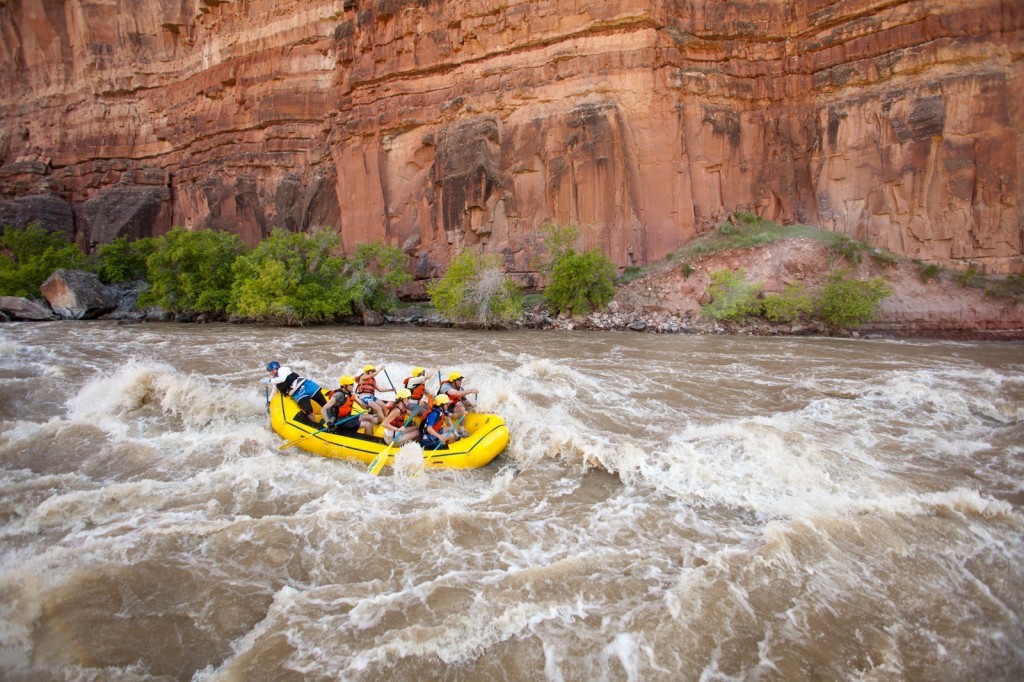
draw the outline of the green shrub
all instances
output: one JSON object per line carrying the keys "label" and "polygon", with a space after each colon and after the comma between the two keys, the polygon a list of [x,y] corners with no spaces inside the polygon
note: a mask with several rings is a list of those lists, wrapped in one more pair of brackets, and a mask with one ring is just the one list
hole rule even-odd
{"label": "green shrub", "polygon": [[862,260],[862,251],[866,248],[866,244],[852,239],[842,234],[834,234],[831,240],[827,242],[829,248],[853,264],[859,264]]}
{"label": "green shrub", "polygon": [[622,274],[615,278],[615,284],[627,284],[640,278],[646,274],[645,268],[636,266],[627,266],[624,270]]}
{"label": "green shrub", "polygon": [[702,308],[702,315],[724,321],[739,321],[748,316],[757,314],[761,309],[761,303],[758,299],[758,295],[762,288],[763,284],[750,282],[746,278],[745,272],[742,268],[734,273],[726,268],[712,273],[708,291],[712,300]]}
{"label": "green shrub", "polygon": [[897,255],[885,249],[878,247],[873,247],[868,251],[875,262],[883,266],[892,267],[898,264],[900,259]]}
{"label": "green shrub", "polygon": [[408,258],[398,247],[378,242],[360,244],[346,267],[347,285],[355,311],[372,310],[384,312],[395,309],[398,304],[397,291],[404,285],[412,281],[412,277],[408,270]]}
{"label": "green shrub", "polygon": [[817,317],[833,328],[847,328],[875,319],[880,302],[893,293],[892,289],[883,278],[877,277],[867,281],[850,278],[845,271],[838,271],[829,276],[817,297],[815,309]]}
{"label": "green shrub", "polygon": [[976,285],[977,282],[980,276],[976,267],[974,264],[970,264],[966,271],[960,272],[956,277],[957,282],[963,286],[967,287]]}
{"label": "green shrub", "polygon": [[476,254],[464,250],[453,259],[444,278],[428,285],[427,290],[434,306],[449,319],[460,321],[473,321],[485,327],[510,323],[522,315],[522,301],[520,293],[514,282],[502,272],[500,257],[494,254]]}
{"label": "green shrub", "polygon": [[140,295],[138,306],[158,305],[174,312],[224,312],[231,299],[234,260],[246,252],[246,247],[236,235],[221,231],[196,230],[191,231],[176,226],[167,234],[155,240],[155,250],[146,260],[150,289]]}
{"label": "green shrub", "polygon": [[782,293],[767,295],[762,301],[764,316],[769,320],[775,322],[792,322],[810,315],[813,311],[814,306],[812,298],[807,292],[803,284],[799,282],[792,282]]}
{"label": "green shrub", "polygon": [[920,278],[922,282],[927,283],[937,277],[941,273],[941,268],[939,265],[932,263],[928,264],[920,263],[918,265]]}
{"label": "green shrub", "polygon": [[987,285],[986,292],[991,295],[1009,297],[1019,301],[1024,299],[1024,274],[1013,274],[1001,279],[995,278]]}
{"label": "green shrub", "polygon": [[615,292],[614,284],[615,268],[606,254],[598,248],[580,254],[568,249],[555,261],[549,286],[545,290],[545,299],[554,312],[568,311],[574,314],[581,314],[606,306],[612,299]]}
{"label": "green shrub", "polygon": [[121,236],[110,242],[99,246],[96,253],[96,273],[104,283],[124,282],[145,279],[147,275],[146,259],[155,251],[157,242],[152,238],[144,238],[132,242],[125,236]]}
{"label": "green shrub", "polygon": [[251,252],[234,261],[229,311],[248,318],[294,324],[308,321],[321,322],[352,313],[350,292],[342,275],[346,263],[343,257],[334,253],[339,249],[340,235],[328,230],[316,230],[311,233],[293,233],[276,229]]}
{"label": "green shrub", "polygon": [[0,295],[27,297],[40,297],[39,287],[56,269],[80,269],[86,266],[87,260],[77,245],[68,241],[61,236],[45,230],[37,220],[22,228],[6,225],[0,238]]}
{"label": "green shrub", "polygon": [[688,279],[693,273],[694,269],[689,262],[683,262],[680,266],[680,271],[684,278],[684,279]]}
{"label": "green shrub", "polygon": [[539,229],[542,241],[547,254],[539,258],[535,265],[540,272],[547,277],[551,276],[556,262],[567,253],[574,251],[580,237],[578,228],[571,226],[565,227],[552,223],[547,223]]}

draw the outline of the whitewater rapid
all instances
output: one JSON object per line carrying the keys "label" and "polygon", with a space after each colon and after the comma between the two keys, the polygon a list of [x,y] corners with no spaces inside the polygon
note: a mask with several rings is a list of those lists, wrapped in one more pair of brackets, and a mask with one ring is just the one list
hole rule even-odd
{"label": "whitewater rapid", "polygon": [[[0,669],[5,679],[446,679],[573,680],[666,679],[1019,679],[1024,673],[1024,347],[1018,344],[836,339],[800,339],[348,328],[277,329],[218,325],[120,325],[104,323],[19,323],[0,326],[0,489]],[[507,451],[486,468],[464,472],[418,470],[416,445],[404,447],[396,470],[375,478],[359,465],[286,449],[268,426],[263,366],[273,358],[327,386],[366,363],[385,364],[390,379],[399,383],[415,365],[461,371],[479,392],[479,409],[503,415],[512,436]]]}

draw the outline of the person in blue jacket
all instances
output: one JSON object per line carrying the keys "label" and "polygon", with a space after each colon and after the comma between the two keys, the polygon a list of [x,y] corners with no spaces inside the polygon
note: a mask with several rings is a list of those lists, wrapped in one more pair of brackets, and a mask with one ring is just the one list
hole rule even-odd
{"label": "person in blue jacket", "polygon": [[449,412],[450,401],[447,395],[442,394],[434,398],[434,406],[424,418],[421,424],[421,435],[420,442],[424,450],[432,450],[438,448],[443,443],[448,443],[458,439],[458,435],[451,429],[451,420]]}
{"label": "person in blue jacket", "polygon": [[271,361],[267,366],[267,370],[270,374],[270,383],[282,394],[291,397],[298,405],[310,423],[314,425],[318,422],[312,403],[315,402],[322,407],[327,401],[318,384],[309,379],[303,378],[289,368],[276,361]]}

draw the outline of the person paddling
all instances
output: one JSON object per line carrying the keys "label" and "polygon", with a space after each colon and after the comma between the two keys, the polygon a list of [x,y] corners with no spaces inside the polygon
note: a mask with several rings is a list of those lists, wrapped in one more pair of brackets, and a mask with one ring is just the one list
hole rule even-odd
{"label": "person paddling", "polygon": [[438,393],[447,395],[452,404],[451,415],[456,418],[463,416],[467,412],[475,409],[474,405],[468,400],[467,395],[478,395],[479,391],[474,388],[467,388],[463,386],[464,377],[459,371],[454,371],[449,374],[448,380],[442,383]]}
{"label": "person paddling", "polygon": [[[424,367],[413,367],[411,376],[404,379],[403,384],[410,391],[412,401],[416,402],[420,402],[424,400],[427,380],[436,372],[440,372],[440,367],[436,368],[427,374]],[[432,406],[429,402],[423,404],[421,410],[424,411],[428,409]]]}
{"label": "person paddling", "polygon": [[355,381],[351,375],[344,375],[339,380],[339,388],[333,392],[322,409],[325,419],[325,424],[330,427],[332,432],[337,433],[347,431],[354,432],[362,428],[365,434],[372,436],[374,424],[370,412],[363,412],[356,416],[352,415],[352,411],[356,404],[366,407],[354,393]]}
{"label": "person paddling", "polygon": [[383,421],[385,414],[384,404],[379,402],[376,392],[394,392],[394,387],[382,388],[377,385],[376,376],[386,368],[383,364],[378,370],[372,363],[363,367],[363,372],[354,378],[357,386],[356,393],[362,403],[374,412],[376,423]]}
{"label": "person paddling", "polygon": [[315,402],[322,407],[328,400],[323,396],[320,385],[309,379],[303,378],[286,366],[282,366],[278,361],[272,361],[267,364],[267,370],[270,374],[270,383],[274,385],[278,392],[292,398],[298,405],[303,415],[310,425],[316,425],[317,421],[312,402]]}
{"label": "person paddling", "polygon": [[442,444],[451,442],[458,439],[458,435],[451,430],[451,419],[449,413],[450,401],[447,395],[441,394],[434,398],[434,407],[428,412],[421,425],[421,433],[420,442],[423,448],[428,451],[438,448]]}
{"label": "person paddling", "polygon": [[404,388],[398,388],[396,392],[396,400],[383,422],[383,427],[386,441],[398,445],[414,440],[419,435],[419,427],[412,422],[412,418],[423,412],[419,402],[411,402],[411,392]]}

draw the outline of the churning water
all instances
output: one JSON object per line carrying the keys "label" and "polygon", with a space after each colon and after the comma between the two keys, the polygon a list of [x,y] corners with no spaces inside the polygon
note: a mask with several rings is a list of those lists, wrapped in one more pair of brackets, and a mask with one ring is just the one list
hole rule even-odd
{"label": "churning water", "polygon": [[[1024,672],[1024,347],[1017,344],[672,336],[619,333],[481,333],[444,330],[333,328],[283,329],[220,325],[119,325],[106,323],[22,323],[0,326],[0,678],[9,679],[379,680],[619,680],[1020,679]],[[416,445],[404,447],[397,471],[373,478],[362,465],[286,450],[269,427],[262,379],[272,358],[327,386],[366,363],[383,363],[396,383],[415,365],[461,370],[480,392],[479,407],[507,419],[512,441],[503,456],[478,471],[417,471]]]}

